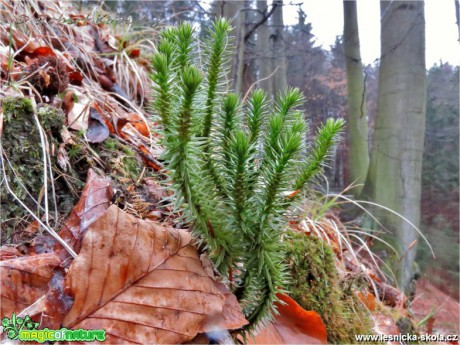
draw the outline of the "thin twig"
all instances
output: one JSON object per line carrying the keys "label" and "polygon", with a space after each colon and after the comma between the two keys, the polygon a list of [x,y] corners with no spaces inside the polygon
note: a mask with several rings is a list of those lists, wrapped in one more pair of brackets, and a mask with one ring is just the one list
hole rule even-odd
{"label": "thin twig", "polygon": [[34,112],[34,119],[36,123],[40,138],[42,148],[43,166],[44,166],[43,173],[44,192],[45,212],[45,216],[46,224],[50,227],[49,221],[49,217],[48,194],[48,190],[47,163],[46,146],[45,148],[46,143],[44,138],[43,131],[35,111]]}
{"label": "thin twig", "polygon": [[250,92],[255,85],[272,77],[277,71],[280,67],[281,66],[277,66],[277,68],[268,76],[264,78],[258,80],[253,83],[248,90],[245,95],[242,102],[245,103],[246,100]]}

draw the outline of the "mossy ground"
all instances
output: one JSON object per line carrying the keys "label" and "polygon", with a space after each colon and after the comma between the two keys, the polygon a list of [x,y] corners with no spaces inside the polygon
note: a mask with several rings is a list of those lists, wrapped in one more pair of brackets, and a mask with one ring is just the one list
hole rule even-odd
{"label": "mossy ground", "polygon": [[84,133],[80,131],[74,134],[72,144],[67,145],[66,148],[72,168],[72,174],[77,178],[85,177],[89,168],[94,169],[100,176],[107,176],[111,178],[115,194],[113,202],[126,211],[132,213],[141,218],[145,218],[149,212],[158,208],[157,200],[153,198],[151,194],[145,186],[144,182],[146,178],[158,178],[153,169],[146,167],[140,158],[129,146],[122,143],[114,137],[109,137],[101,143],[95,144],[89,144],[84,137]]}
{"label": "mossy ground", "polygon": [[303,233],[289,231],[286,243],[286,262],[289,267],[292,277],[290,284],[286,287],[293,297],[304,309],[316,311],[321,317],[327,329],[328,337],[328,342],[340,344],[355,342],[354,334],[372,334],[371,327],[371,321],[365,308],[355,295],[355,292],[366,285],[359,278],[345,279],[340,279],[336,269],[335,256],[330,246],[322,240],[314,236],[307,236]]}
{"label": "mossy ground", "polygon": [[[40,104],[35,111],[32,101],[27,98],[4,98],[0,105],[3,109],[4,116],[3,129],[1,140],[3,151],[3,161],[6,174],[5,178],[12,190],[23,203],[40,217],[44,215],[44,172],[43,149],[39,129],[35,117],[35,113],[48,143],[46,149],[49,153],[55,186],[55,194],[58,213],[58,217],[69,212],[75,201],[75,196],[70,193],[69,189],[60,177],[59,169],[56,163],[58,149],[62,141],[60,133],[64,123],[64,114],[55,108]],[[21,231],[32,219],[26,209],[8,192],[4,183],[1,186],[1,201],[2,207],[0,217],[2,224],[2,235],[1,240],[2,244],[11,242],[13,234]],[[54,210],[54,198],[48,169],[48,190],[48,203],[50,207],[49,217],[54,221],[59,221],[56,217]],[[36,201],[40,202],[40,207]]]}
{"label": "mossy ground", "polygon": [[[69,161],[65,172],[57,163],[58,150],[63,143],[61,132],[64,126],[65,116],[60,110],[46,105],[34,107],[30,98],[4,98],[0,104],[4,113],[3,131],[1,139],[7,181],[11,189],[24,204],[40,218],[44,213],[44,169],[42,143],[35,117],[35,113],[46,136],[53,174],[55,189],[53,194],[48,172],[48,198],[50,223],[58,229],[78,200],[85,183],[88,169],[93,168],[99,175],[111,176],[116,194],[114,201],[122,208],[133,211],[137,216],[144,216],[155,207],[151,202],[149,193],[142,186],[143,178],[155,176],[153,170],[149,168],[144,169],[144,164],[136,154],[126,145],[121,144],[116,138],[109,138],[99,144],[90,144],[86,142],[82,131],[70,133],[72,139],[64,145]],[[0,186],[1,202],[0,220],[2,224],[1,244],[24,241],[23,230],[33,219],[26,210],[8,191],[4,183]],[[54,195],[56,199],[58,213],[56,218],[54,211]],[[17,239],[13,240],[14,233],[20,235]]]}

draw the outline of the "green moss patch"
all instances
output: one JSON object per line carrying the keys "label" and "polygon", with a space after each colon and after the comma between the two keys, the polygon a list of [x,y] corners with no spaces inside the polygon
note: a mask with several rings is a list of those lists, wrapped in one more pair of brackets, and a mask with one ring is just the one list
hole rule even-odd
{"label": "green moss patch", "polygon": [[286,289],[291,292],[292,298],[298,302],[304,309],[316,311],[321,317],[327,329],[329,343],[355,343],[354,334],[371,334],[371,322],[367,312],[353,292],[365,285],[359,278],[340,279],[335,265],[335,255],[331,247],[321,239],[298,232],[289,231],[286,243],[286,252],[285,261],[289,267],[292,279]]}
{"label": "green moss patch", "polygon": [[[64,114],[55,108],[44,105],[38,106],[36,112],[31,100],[27,98],[6,98],[1,101],[0,105],[3,109],[4,115],[3,132],[1,138],[3,153],[3,161],[6,174],[6,179],[12,191],[28,208],[40,217],[44,214],[44,170],[42,141],[37,120],[43,130],[43,137],[47,141],[55,185],[55,193],[59,217],[68,213],[74,203],[75,198],[60,177],[60,171],[56,163],[58,148],[62,141],[60,133],[64,123]],[[7,190],[5,184],[1,184],[1,195],[2,211],[0,215],[0,220],[2,224],[2,244],[11,242],[13,233],[18,232],[28,224],[32,219],[26,210]],[[49,211],[50,219],[55,220],[54,201],[49,170],[47,170],[48,179],[47,184]]]}

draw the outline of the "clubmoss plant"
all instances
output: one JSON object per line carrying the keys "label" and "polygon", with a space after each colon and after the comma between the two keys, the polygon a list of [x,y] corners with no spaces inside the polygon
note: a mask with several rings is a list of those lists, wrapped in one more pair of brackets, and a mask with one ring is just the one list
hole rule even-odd
{"label": "clubmoss plant", "polygon": [[282,236],[295,204],[301,201],[301,192],[319,171],[344,124],[342,119],[330,119],[318,130],[314,144],[307,148],[305,141],[306,124],[303,113],[297,109],[304,101],[299,89],[289,89],[280,94],[275,101],[270,101],[263,90],[254,90],[243,105],[238,94],[225,93],[227,86],[223,83],[228,53],[230,24],[226,19],[218,19],[213,24],[201,51],[205,52],[199,60],[193,45],[196,41],[193,27],[187,23],[163,31],[156,53],[152,59],[152,76],[154,96],[153,112],[159,116],[162,126],[164,151],[163,158],[167,164],[166,170],[174,191],[173,200],[175,209],[182,214],[181,221],[189,223],[203,248],[207,250],[217,269],[229,282],[240,302],[250,324],[245,330],[251,331],[258,323],[268,321],[275,311],[276,294],[284,291],[287,279]]}

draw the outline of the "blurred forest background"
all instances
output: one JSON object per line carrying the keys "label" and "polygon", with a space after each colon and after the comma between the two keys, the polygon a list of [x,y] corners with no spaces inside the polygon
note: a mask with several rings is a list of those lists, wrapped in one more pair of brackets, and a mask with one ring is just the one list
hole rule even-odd
{"label": "blurred forest background", "polygon": [[[413,277],[421,276],[430,280],[442,290],[458,298],[459,284],[459,67],[440,62],[428,67],[425,62],[424,11],[423,2],[389,2],[381,4],[382,56],[372,64],[361,64],[355,2],[348,1],[344,5],[345,33],[337,37],[334,45],[327,47],[316,44],[315,24],[302,9],[301,2],[244,0],[240,1],[112,1],[103,3],[103,8],[119,17],[132,16],[134,26],[149,23],[160,26],[171,25],[188,20],[203,34],[213,18],[223,16],[233,19],[234,55],[229,75],[233,88],[243,95],[254,86],[261,87],[274,94],[288,86],[298,87],[305,95],[307,101],[305,107],[311,133],[329,117],[344,117],[347,121],[347,137],[338,145],[326,174],[328,183],[322,183],[323,192],[330,191],[339,193],[355,182],[362,185],[348,191],[357,199],[378,203],[396,211],[419,227],[433,248],[437,259],[433,258],[427,245],[407,223],[391,217],[376,208],[372,210],[391,233],[385,235],[378,233],[398,249],[401,256],[395,265],[404,271],[399,285],[409,286]],[[355,209],[343,209],[340,214],[344,220],[358,220],[361,227],[371,231],[377,227]],[[285,11],[299,18],[295,25],[284,25]],[[96,1],[80,1],[79,6],[87,9],[100,4]],[[456,11],[458,23],[458,2],[452,1],[452,11]],[[382,249],[375,245],[374,249],[377,253]],[[389,255],[382,251],[381,256]]]}

